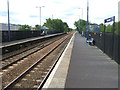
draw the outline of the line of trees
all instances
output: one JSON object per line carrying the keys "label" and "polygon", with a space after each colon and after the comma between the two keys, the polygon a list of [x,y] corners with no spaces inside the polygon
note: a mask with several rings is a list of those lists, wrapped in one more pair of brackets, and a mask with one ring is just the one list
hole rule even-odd
{"label": "line of trees", "polygon": [[[87,21],[80,19],[79,20],[74,22],[75,27],[76,25],[76,30],[80,31],[79,30],[86,32],[84,31],[86,31],[86,27]],[[90,22],[89,23],[90,25]]]}
{"label": "line of trees", "polygon": [[31,30],[32,27],[28,25],[21,25],[19,29],[17,30],[23,31],[27,31]]}
{"label": "line of trees", "polygon": [[73,29],[70,29],[67,23],[62,21],[61,19],[54,19],[48,18],[50,19],[46,19],[46,21],[43,26],[45,26],[49,28],[49,31],[62,32],[68,32],[72,30]]}
{"label": "line of trees", "polygon": [[32,28],[31,26],[24,24],[26,25],[21,25],[19,29],[17,30],[21,31],[25,31],[36,30],[40,30],[41,26],[39,25],[35,25],[35,28]]}
{"label": "line of trees", "polygon": [[48,31],[57,32],[67,32],[72,31],[71,27],[70,29],[67,23],[62,21],[61,19],[52,19],[48,18],[50,19],[46,19],[46,22],[42,25],[44,26],[36,25],[35,26],[33,29],[31,26],[27,25],[21,25],[21,26],[18,30],[24,31],[35,30],[41,30],[41,27],[46,27],[50,30]]}
{"label": "line of trees", "polygon": [[[113,31],[117,34],[120,34],[120,22],[115,22],[115,26],[114,30],[116,31]],[[113,24],[110,24],[106,25],[105,29],[106,27],[105,32],[112,32],[113,28]],[[102,23],[101,22],[100,27],[101,32],[104,32],[104,24]]]}
{"label": "line of trees", "polygon": [[[87,21],[80,19],[77,21],[75,21],[74,25],[75,25],[77,30],[79,31],[80,30],[85,32],[86,31],[86,27]],[[116,34],[120,34],[120,20],[119,22],[115,22],[115,32]],[[106,32],[112,32],[113,28],[113,24],[110,24],[106,25],[105,33]],[[102,22],[100,25],[99,23],[100,32],[104,32],[104,24]],[[91,23],[89,22],[89,24],[93,24]]]}

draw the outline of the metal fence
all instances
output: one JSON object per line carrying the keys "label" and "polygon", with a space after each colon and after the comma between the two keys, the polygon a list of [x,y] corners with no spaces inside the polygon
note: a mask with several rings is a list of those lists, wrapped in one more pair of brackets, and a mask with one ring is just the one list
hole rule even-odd
{"label": "metal fence", "polygon": [[[41,34],[41,32],[39,31],[11,31],[10,34],[10,39],[11,41],[23,39],[34,37],[40,36]],[[9,41],[8,38],[8,31],[1,31],[2,33],[2,42],[8,42]]]}
{"label": "metal fence", "polygon": [[94,36],[96,46],[99,48],[104,52],[111,58],[120,64],[120,54],[119,56],[120,52],[120,36],[116,34],[110,33],[111,32],[107,33],[107,31],[104,35],[104,33],[95,33],[97,34],[91,33],[92,35],[93,38]]}
{"label": "metal fence", "polygon": [[[20,40],[23,39],[37,37],[45,35],[40,33],[42,33],[42,31],[10,31],[10,41]],[[4,42],[8,42],[9,41],[8,36],[8,31],[0,31],[0,37],[3,37],[1,38],[0,39],[1,39],[0,43]],[[50,34],[61,33],[57,31],[56,32],[54,31],[49,31],[49,32],[46,33],[48,34]]]}

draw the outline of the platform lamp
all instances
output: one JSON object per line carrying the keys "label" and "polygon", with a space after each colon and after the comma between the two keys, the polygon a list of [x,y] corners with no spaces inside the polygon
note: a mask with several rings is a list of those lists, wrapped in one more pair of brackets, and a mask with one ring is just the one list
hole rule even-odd
{"label": "platform lamp", "polygon": [[41,26],[41,8],[46,6],[38,6],[35,8],[39,8],[40,10],[40,28]]}

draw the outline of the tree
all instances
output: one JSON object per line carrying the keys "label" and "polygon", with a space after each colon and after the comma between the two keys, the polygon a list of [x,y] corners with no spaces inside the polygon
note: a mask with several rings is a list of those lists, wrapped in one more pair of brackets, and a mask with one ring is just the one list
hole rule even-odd
{"label": "tree", "polygon": [[60,19],[52,19],[48,18],[50,19],[46,19],[46,24],[45,22],[43,26],[45,26],[49,28],[49,31],[56,32],[62,32],[67,31],[69,27],[68,26],[66,22],[64,22]]}
{"label": "tree", "polygon": [[72,28],[68,28],[68,32],[70,32],[74,30]]}
{"label": "tree", "polygon": [[35,30],[41,30],[41,26],[39,25],[35,25]]}
{"label": "tree", "polygon": [[106,26],[106,28],[105,32],[112,32],[112,24],[111,26],[110,24]]}
{"label": "tree", "polygon": [[69,27],[67,23],[66,22],[62,23],[64,24],[64,32],[69,32]]}
{"label": "tree", "polygon": [[115,27],[116,25],[116,33],[120,35],[120,20],[118,23],[116,23]]}
{"label": "tree", "polygon": [[[114,33],[119,34],[120,34],[120,28],[119,28],[120,26],[120,22],[115,22],[115,26],[114,31],[115,29]],[[113,32],[113,23],[111,26],[110,24],[106,26],[105,32]],[[100,25],[100,31],[103,32],[104,32],[104,24],[102,22]]]}
{"label": "tree", "polygon": [[104,24],[102,23],[98,26],[100,26],[100,32],[104,32]]}
{"label": "tree", "polygon": [[78,30],[82,31],[86,31],[86,27],[87,21],[80,19],[77,21],[75,21],[74,25],[75,25],[77,30],[80,31]]}
{"label": "tree", "polygon": [[46,24],[45,22],[43,26],[45,26],[49,28],[49,30],[52,30],[53,29],[52,25],[53,26],[52,20],[49,18],[50,19],[46,19]]}
{"label": "tree", "polygon": [[31,30],[31,26],[27,25],[21,25],[19,29],[17,30],[26,31],[30,31]]}

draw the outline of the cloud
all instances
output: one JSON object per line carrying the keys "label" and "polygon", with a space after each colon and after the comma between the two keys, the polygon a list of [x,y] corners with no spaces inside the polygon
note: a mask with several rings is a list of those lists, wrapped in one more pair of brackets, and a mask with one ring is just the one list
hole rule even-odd
{"label": "cloud", "polygon": [[[36,6],[46,6],[43,8],[41,8],[41,23],[43,24],[46,20],[48,18],[52,18],[52,14],[53,16],[53,18],[59,18],[63,20],[65,22],[67,22],[70,27],[74,28],[74,22],[78,20],[80,18],[82,18],[82,13],[81,9],[77,9],[79,8],[83,8],[83,19],[87,20],[87,7],[86,9],[87,4],[87,0],[9,0],[10,4],[10,11],[11,23],[24,24],[28,24],[33,26],[37,24],[39,24],[39,20],[40,10],[39,8],[36,8]],[[118,14],[117,12],[118,8],[118,1],[120,0],[89,0],[89,20],[93,23],[100,23],[104,21],[104,18],[107,18],[115,15],[117,18]],[[1,17],[0,23],[7,23],[7,0],[0,0],[0,19]]]}
{"label": "cloud", "polygon": [[40,16],[31,15],[28,17],[33,18],[38,18]]}
{"label": "cloud", "polygon": [[0,16],[7,16],[7,12],[3,11],[4,12],[0,12]]}
{"label": "cloud", "polygon": [[58,1],[54,0],[56,1],[51,1],[55,4],[63,4],[63,2],[62,1]]}
{"label": "cloud", "polygon": [[71,13],[67,13],[69,14],[66,14],[66,16],[73,16],[75,14]]}
{"label": "cloud", "polygon": [[[6,11],[0,11],[0,16],[8,16],[8,12]],[[13,12],[9,12],[10,15],[17,15],[17,13]]]}

